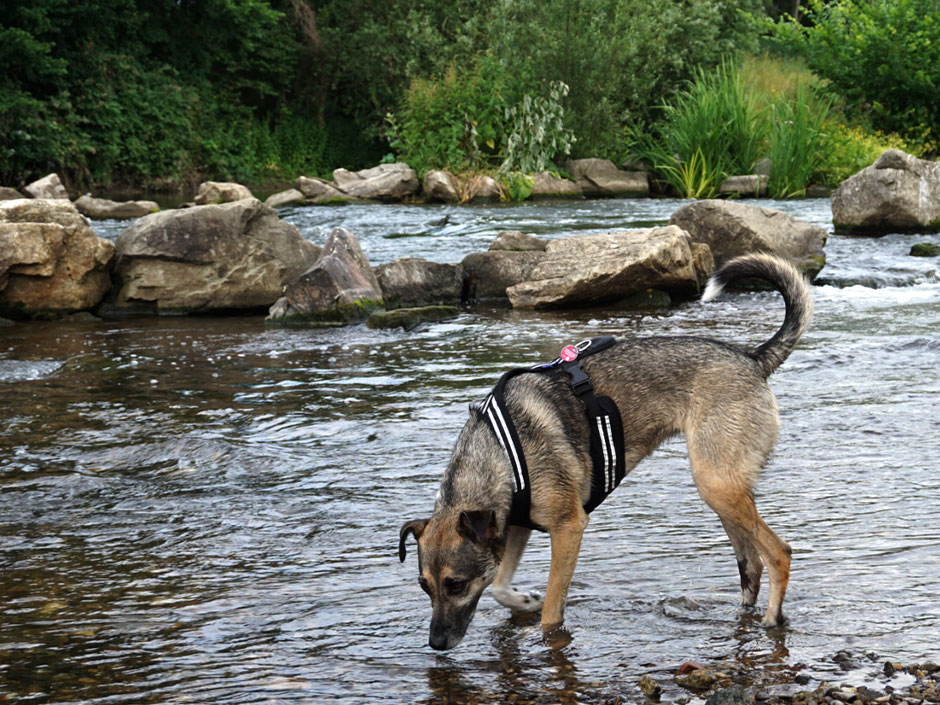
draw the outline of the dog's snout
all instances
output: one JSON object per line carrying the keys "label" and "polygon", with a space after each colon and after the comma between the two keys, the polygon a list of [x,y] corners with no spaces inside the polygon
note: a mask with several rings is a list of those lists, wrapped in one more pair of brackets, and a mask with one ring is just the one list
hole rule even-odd
{"label": "dog's snout", "polygon": [[440,651],[447,650],[448,648],[448,637],[447,630],[441,625],[437,623],[432,623],[430,631],[429,642],[429,646],[433,649]]}

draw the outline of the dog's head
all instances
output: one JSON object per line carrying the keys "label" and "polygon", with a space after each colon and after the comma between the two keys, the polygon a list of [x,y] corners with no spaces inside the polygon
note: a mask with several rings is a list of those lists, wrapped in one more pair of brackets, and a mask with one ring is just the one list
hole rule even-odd
{"label": "dog's head", "polygon": [[418,542],[419,584],[431,599],[432,611],[429,645],[436,650],[452,649],[462,640],[471,621],[481,594],[494,579],[501,559],[505,541],[499,530],[496,514],[491,510],[468,511],[440,510],[429,519],[409,521],[403,525],[400,532],[399,557],[403,563],[406,557],[406,539],[413,534]]}

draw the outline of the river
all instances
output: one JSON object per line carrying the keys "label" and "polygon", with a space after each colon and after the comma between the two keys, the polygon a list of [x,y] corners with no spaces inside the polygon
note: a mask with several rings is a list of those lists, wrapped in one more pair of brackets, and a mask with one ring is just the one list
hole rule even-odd
{"label": "river", "polygon": [[[0,442],[0,700],[22,703],[368,703],[641,702],[636,682],[647,673],[666,684],[678,665],[687,659],[743,673],[755,687],[770,687],[799,672],[811,688],[820,681],[889,684],[882,662],[940,660],[940,439],[937,404],[940,393],[940,260],[909,257],[913,242],[940,242],[940,236],[889,235],[878,239],[829,236],[827,264],[815,286],[816,316],[797,350],[770,380],[781,407],[781,433],[775,454],[757,487],[756,502],[767,522],[794,548],[785,628],[767,632],[756,614],[739,612],[736,562],[719,522],[696,495],[682,440],[670,441],[639,466],[592,516],[570,593],[566,639],[547,642],[533,619],[512,617],[485,594],[466,638],[456,650],[441,655],[427,648],[428,600],[419,588],[414,548],[403,565],[396,556],[400,523],[430,514],[441,473],[470,403],[482,398],[503,370],[553,358],[563,344],[594,335],[701,334],[750,347],[766,340],[782,321],[783,305],[775,293],[731,293],[706,306],[694,301],[654,313],[611,308],[545,313],[489,307],[468,309],[453,321],[405,331],[283,329],[266,326],[261,317],[176,318],[64,323],[34,322],[0,329],[0,396],[5,414]],[[662,224],[682,202],[644,199],[480,206],[350,206],[285,209],[281,214],[319,245],[335,225],[355,232],[373,265],[410,255],[450,263],[487,246],[499,230],[517,229],[549,237]],[[548,566],[548,539],[537,534],[520,566],[516,584],[543,592]],[[761,202],[832,230],[828,200]],[[113,238],[127,223],[96,223],[102,235]],[[666,700],[684,695],[669,685]]]}

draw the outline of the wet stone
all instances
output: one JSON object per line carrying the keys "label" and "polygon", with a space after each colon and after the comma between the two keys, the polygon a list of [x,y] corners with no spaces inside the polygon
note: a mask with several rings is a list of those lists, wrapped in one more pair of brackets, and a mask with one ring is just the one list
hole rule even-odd
{"label": "wet stone", "polygon": [[646,674],[639,682],[638,685],[641,691],[648,697],[654,700],[659,700],[662,692],[662,688],[658,682]]}

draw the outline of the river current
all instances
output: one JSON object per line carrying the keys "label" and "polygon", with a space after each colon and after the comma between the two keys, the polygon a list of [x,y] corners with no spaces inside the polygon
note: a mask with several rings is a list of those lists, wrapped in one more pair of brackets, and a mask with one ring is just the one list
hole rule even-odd
{"label": "river current", "polygon": [[[877,239],[829,236],[826,266],[814,286],[816,317],[796,351],[770,380],[781,408],[781,431],[775,454],[756,488],[757,505],[765,519],[794,549],[785,628],[765,632],[756,613],[741,613],[736,562],[721,525],[695,493],[682,439],[670,441],[639,466],[592,516],[570,593],[564,638],[546,641],[534,619],[514,617],[485,594],[466,638],[456,650],[441,655],[427,648],[429,602],[418,586],[414,544],[404,565],[396,556],[399,525],[430,513],[443,468],[472,401],[480,400],[505,369],[552,359],[564,344],[595,335],[705,335],[744,346],[760,345],[780,325],[784,307],[775,293],[729,293],[707,305],[692,301],[652,314],[613,307],[544,313],[490,307],[467,309],[456,320],[405,331],[281,329],[265,325],[261,317],[139,319],[79,323],[24,322],[0,330],[0,700],[22,703],[370,703],[642,702],[636,683],[646,673],[668,685],[663,699],[698,698],[667,684],[678,664],[690,660],[746,674],[755,686],[772,688],[798,671],[811,688],[820,681],[888,684],[881,663],[940,660],[940,423],[940,260],[908,256],[913,242],[940,242],[940,236],[889,235]],[[285,209],[281,214],[319,245],[335,225],[353,231],[373,265],[410,255],[448,263],[488,246],[499,230],[517,229],[547,238],[664,224],[680,200],[600,200],[501,206],[350,206]],[[548,568],[548,537],[534,535],[517,575],[518,586],[543,591]],[[831,230],[829,201],[759,201]],[[98,233],[114,238],[128,223],[103,222]]]}

